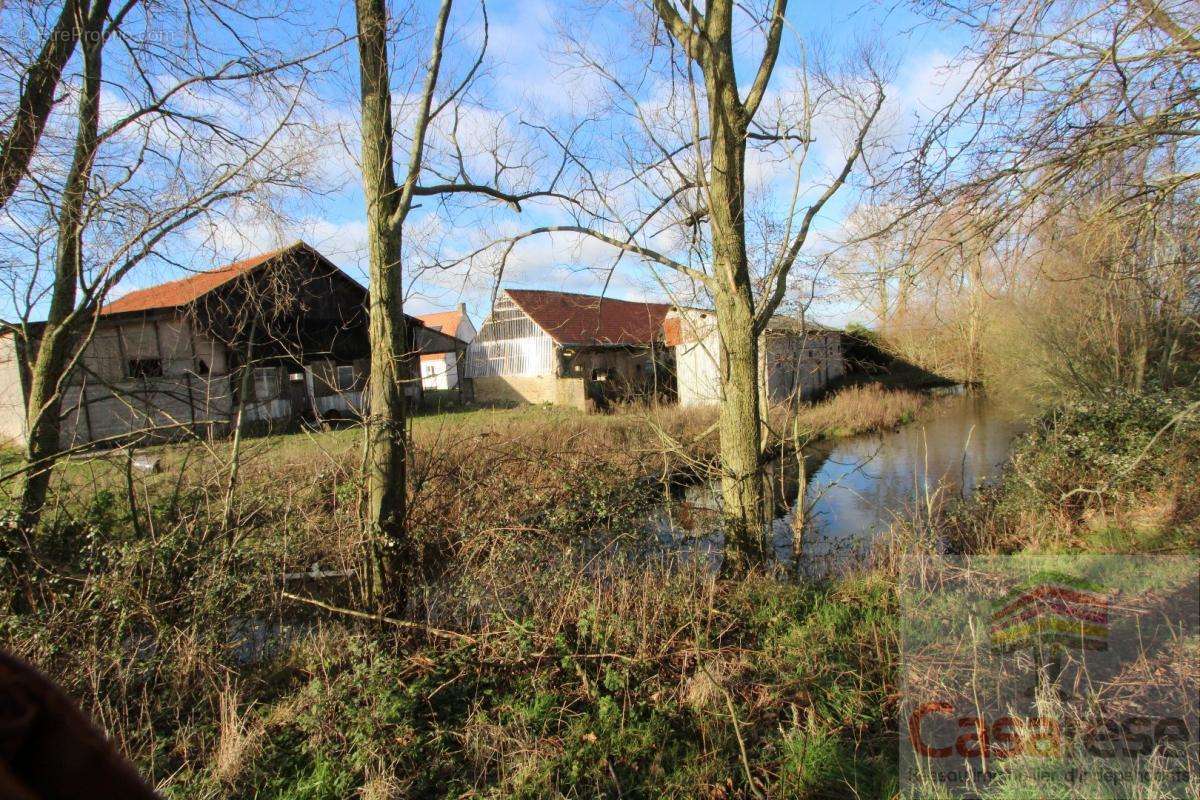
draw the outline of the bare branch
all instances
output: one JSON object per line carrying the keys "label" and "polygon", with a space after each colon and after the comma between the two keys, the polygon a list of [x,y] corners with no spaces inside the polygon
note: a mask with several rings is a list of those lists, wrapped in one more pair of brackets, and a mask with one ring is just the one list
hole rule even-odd
{"label": "bare branch", "polygon": [[12,125],[0,143],[0,209],[5,205],[26,173],[54,103],[54,94],[64,68],[75,48],[84,11],[77,0],[65,0],[56,24],[50,31],[36,60],[29,66],[22,81],[23,88]]}
{"label": "bare branch", "polygon": [[855,164],[862,154],[865,142],[885,101],[885,93],[879,85],[872,108],[861,125],[854,144],[843,165],[842,170],[806,212],[797,235],[771,269],[767,282],[769,293],[761,302],[755,317],[755,330],[762,333],[784,296],[788,272],[803,248],[813,221],[827,203],[846,182],[853,170]]}
{"label": "bare branch", "polygon": [[754,117],[763,98],[774,70],[779,53],[788,0],[775,0],[771,14],[764,53],[754,80],[743,104],[745,116],[750,120]]}

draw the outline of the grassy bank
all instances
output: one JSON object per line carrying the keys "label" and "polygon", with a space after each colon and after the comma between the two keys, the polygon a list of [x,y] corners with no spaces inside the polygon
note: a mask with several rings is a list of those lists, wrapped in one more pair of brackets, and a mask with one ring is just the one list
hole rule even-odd
{"label": "grassy bank", "polygon": [[[361,560],[354,432],[257,441],[236,500],[237,534],[231,538],[216,524],[223,498],[219,471],[169,469],[135,485],[135,519],[122,491],[101,492],[48,528],[38,543],[47,570],[37,584],[37,612],[2,619],[4,641],[61,680],[171,797],[340,798],[349,797],[876,797],[896,794],[896,579],[882,553],[876,567],[824,583],[799,583],[770,568],[739,580],[722,580],[701,569],[628,559],[652,495],[629,478],[674,456],[655,437],[705,442],[712,418],[675,410],[648,423],[646,415],[582,416],[545,409],[478,411],[416,422],[412,528],[422,557],[410,614],[399,624],[363,621],[291,599],[309,597],[335,607],[354,605],[354,578],[281,582],[280,575],[319,562],[325,569],[353,570]],[[1199,439],[1194,422],[1163,428],[1187,405],[1183,398],[1114,399],[1061,409],[1036,424],[1001,484],[974,504],[944,506],[898,527],[895,542],[945,536],[972,553],[1026,550],[1195,551]],[[896,424],[922,407],[864,388],[805,410],[805,427],[818,435]]]}
{"label": "grassy bank", "polygon": [[[955,552],[972,555],[1016,555],[1010,564],[1047,565],[1075,576],[1106,575],[1096,586],[1110,598],[1111,608],[1102,631],[1120,671],[1074,680],[1073,688],[1054,690],[1058,679],[1050,676],[1037,700],[1037,714],[1061,726],[1065,741],[1075,743],[1069,759],[1058,750],[1003,759],[994,764],[994,780],[980,795],[985,800],[1045,797],[1080,798],[1194,798],[1200,790],[1193,729],[1183,740],[1192,742],[1187,764],[1168,767],[1160,749],[1138,763],[1143,772],[1131,775],[1132,759],[1112,757],[1106,745],[1087,744],[1101,718],[1105,737],[1113,734],[1117,722],[1187,715],[1200,679],[1200,637],[1188,621],[1195,603],[1196,556],[1200,551],[1200,409],[1194,391],[1137,395],[1118,393],[1060,404],[1042,416],[1019,445],[1001,482],[968,506],[948,507],[906,528],[907,541],[921,546],[935,535]],[[973,677],[971,663],[941,669],[949,687],[994,681],[986,665]],[[1182,560],[1143,561],[1140,556],[1187,556]],[[915,796],[941,796],[931,783]],[[1155,626],[1168,619],[1172,631],[1166,636]],[[1080,660],[1077,643],[1066,659]],[[1131,749],[1136,752],[1151,741],[1147,739]],[[1155,738],[1157,748],[1169,746]]]}

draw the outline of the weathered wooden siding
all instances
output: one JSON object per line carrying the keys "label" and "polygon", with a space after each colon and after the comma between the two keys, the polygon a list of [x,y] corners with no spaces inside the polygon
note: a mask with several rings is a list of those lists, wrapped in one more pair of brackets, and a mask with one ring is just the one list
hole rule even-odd
{"label": "weathered wooden siding", "polygon": [[[60,444],[66,448],[139,434],[154,439],[179,438],[189,431],[221,433],[227,426],[232,401],[225,349],[196,331],[188,319],[152,316],[132,319],[102,319],[64,387],[60,431]],[[25,403],[19,380],[14,336],[0,337],[0,437],[23,444],[25,440]],[[162,375],[136,376],[131,371],[131,361],[158,362]]]}
{"label": "weathered wooden siding", "polygon": [[60,442],[65,447],[136,435],[158,440],[179,438],[191,432],[221,434],[227,429],[231,406],[231,395],[228,376],[203,377],[190,374],[158,378],[126,379],[104,385],[82,381],[66,387],[63,400],[63,419]]}

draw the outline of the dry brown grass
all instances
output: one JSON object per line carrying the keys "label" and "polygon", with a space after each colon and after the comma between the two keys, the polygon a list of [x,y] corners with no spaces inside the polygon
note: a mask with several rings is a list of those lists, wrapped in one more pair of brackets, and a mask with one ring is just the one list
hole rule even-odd
{"label": "dry brown grass", "polygon": [[263,727],[253,714],[251,706],[242,707],[238,692],[228,683],[218,696],[219,722],[219,737],[213,759],[213,767],[216,777],[223,783],[229,785],[236,783],[246,767],[254,758],[260,746],[260,740],[264,732]]}
{"label": "dry brown grass", "polygon": [[[806,613],[825,600],[766,574],[731,585],[704,570],[634,561],[619,545],[645,535],[646,513],[662,499],[653,477],[716,451],[715,410],[669,407],[593,415],[546,407],[419,417],[413,423],[411,531],[418,560],[408,617],[473,639],[466,657],[442,648],[459,647],[331,615],[280,598],[281,573],[304,572],[313,564],[351,577],[287,583],[287,591],[353,608],[365,549],[361,525],[361,438],[355,429],[248,441],[230,541],[219,525],[228,442],[165,449],[163,474],[134,476],[133,504],[145,537],[132,530],[120,458],[71,465],[78,507],[62,506],[64,526],[49,556],[79,555],[59,568],[83,579],[77,584],[44,584],[45,611],[15,632],[12,646],[65,679],[148,774],[177,787],[248,797],[281,769],[300,769],[309,753],[320,753],[339,775],[353,755],[356,792],[377,797],[418,795],[432,759],[482,794],[529,793],[575,785],[580,796],[600,793],[611,777],[586,750],[626,748],[638,770],[654,770],[659,749],[649,743],[669,725],[696,751],[700,772],[672,776],[679,797],[743,778],[733,712],[748,732],[780,737],[775,711],[807,703],[792,696],[791,681],[810,682],[807,662],[792,663],[790,626],[843,623]],[[855,430],[896,422],[906,405],[867,402],[857,389],[804,409],[823,425],[851,420]],[[232,644],[243,620],[315,624],[251,663],[241,661]],[[433,750],[420,732],[425,708],[437,708],[454,730]],[[779,764],[750,747],[754,779],[769,784]],[[124,657],[130,630],[156,647],[143,660]],[[415,706],[394,694],[415,683],[424,686]],[[839,647],[836,658],[855,664],[864,649]],[[94,558],[88,542],[104,542],[108,560]]]}
{"label": "dry brown grass", "polygon": [[792,431],[798,429],[802,437],[809,440],[852,435],[891,428],[913,420],[930,402],[930,395],[907,390],[886,388],[876,384],[848,386],[818,403],[803,405],[793,415],[787,409],[775,409],[771,415],[772,427],[783,436],[790,438]]}
{"label": "dry brown grass", "polygon": [[[544,530],[632,530],[656,501],[663,476],[711,469],[718,449],[715,408],[628,407],[611,414],[585,414],[571,409],[530,406],[512,409],[482,409],[416,417],[412,426],[410,529],[424,570],[434,575],[470,569],[500,575],[528,537],[544,537]],[[237,540],[259,543],[270,554],[276,572],[302,572],[317,563],[326,571],[351,571],[361,563],[365,546],[362,529],[361,431],[348,429],[251,439],[245,444],[235,514]],[[221,441],[160,448],[164,469],[160,474],[134,476],[133,505],[146,530],[151,507],[170,508],[176,524],[203,538],[222,536],[210,514],[221,506],[230,443]],[[804,404],[795,419],[807,440],[891,427],[914,417],[929,400],[924,394],[855,385],[815,404]],[[64,521],[95,513],[92,501],[106,492],[115,499],[115,513],[130,506],[122,453],[108,453],[64,466],[50,519]],[[791,437],[792,423],[777,413],[773,419],[775,434]],[[467,586],[469,596],[483,590]]]}

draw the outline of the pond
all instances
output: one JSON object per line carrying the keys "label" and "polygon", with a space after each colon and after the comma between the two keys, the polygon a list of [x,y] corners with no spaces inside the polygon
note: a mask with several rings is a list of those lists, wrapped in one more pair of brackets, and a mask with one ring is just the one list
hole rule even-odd
{"label": "pond", "polygon": [[[825,441],[804,450],[804,481],[800,479],[799,460],[795,455],[785,456],[769,469],[773,512],[771,536],[775,557],[809,574],[823,574],[864,559],[877,537],[886,532],[897,518],[911,515],[928,503],[970,496],[976,489],[998,477],[1024,424],[1016,412],[976,394],[958,392],[937,400],[928,417],[890,431]],[[720,485],[712,482],[678,487],[674,500],[663,507],[652,523],[661,543],[669,552],[719,563],[722,537],[716,526]],[[796,526],[797,500],[803,487],[802,526]]]}

